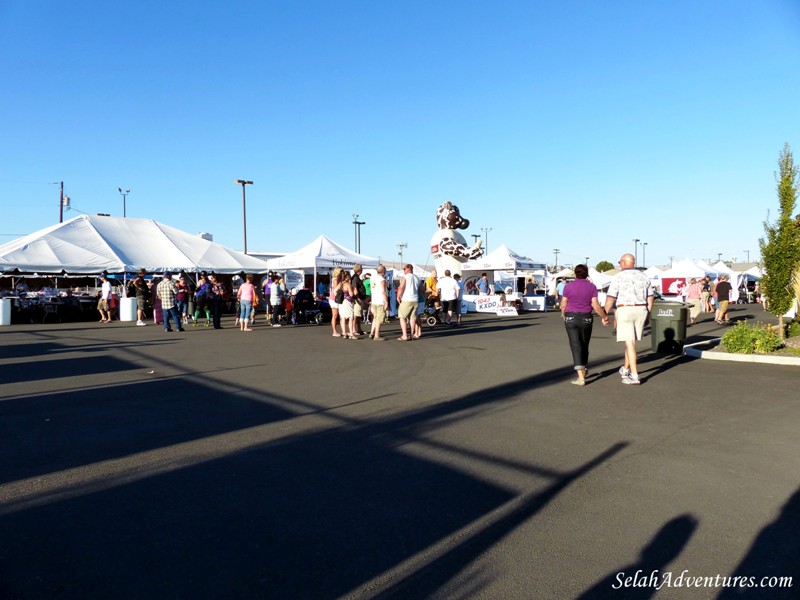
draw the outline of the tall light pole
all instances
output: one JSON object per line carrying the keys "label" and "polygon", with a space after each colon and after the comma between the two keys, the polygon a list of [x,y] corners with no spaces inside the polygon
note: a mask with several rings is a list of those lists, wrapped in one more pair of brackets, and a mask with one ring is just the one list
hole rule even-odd
{"label": "tall light pole", "polygon": [[746,260],[749,264],[750,261],[749,254],[750,251],[748,250],[744,250],[742,251],[746,253]]}
{"label": "tall light pole", "polygon": [[718,262],[721,261],[721,253],[718,253]]}
{"label": "tall light pole", "polygon": [[646,242],[642,242],[643,256],[642,267],[646,269],[646,247],[648,243]]}
{"label": "tall light pole", "polygon": [[638,261],[638,245],[640,240],[637,238],[635,238],[631,241],[634,241],[635,246],[635,250],[634,254],[635,258],[635,265]]}
{"label": "tall light pole", "polygon": [[488,233],[493,230],[490,226],[489,228],[481,228],[481,229],[484,233],[484,239],[486,243],[484,247],[484,255],[488,255],[489,250],[488,241]]}
{"label": "tall light pole", "polygon": [[409,245],[405,242],[398,242],[397,245],[398,250],[398,254],[400,258],[400,262],[402,266],[403,264],[403,254],[404,248],[405,248]]}
{"label": "tall light pole", "polygon": [[247,236],[246,213],[246,194],[245,190],[247,185],[253,185],[253,181],[246,180],[238,179],[233,182],[242,186],[242,196],[243,218],[243,252],[247,255]]}
{"label": "tall light pole", "polygon": [[124,192],[121,187],[118,187],[118,192],[122,195],[123,199],[123,216],[125,219],[126,215],[126,199],[127,195],[131,192],[130,188],[126,188]]}
{"label": "tall light pole", "polygon": [[471,237],[472,235],[474,241],[473,244],[474,246],[477,242],[477,240],[482,236],[479,234],[471,234]]}
{"label": "tall light pole", "polygon": [[558,249],[554,249],[553,251],[555,255],[555,271],[558,272],[558,255],[560,252],[560,250]]}
{"label": "tall light pole", "polygon": [[361,253],[360,238],[360,227],[366,223],[358,220],[359,215],[357,213],[353,213],[353,219],[355,239],[355,250],[357,253]]}

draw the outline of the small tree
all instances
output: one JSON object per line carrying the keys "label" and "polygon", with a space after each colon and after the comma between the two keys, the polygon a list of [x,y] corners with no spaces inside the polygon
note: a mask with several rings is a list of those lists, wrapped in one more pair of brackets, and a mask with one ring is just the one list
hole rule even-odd
{"label": "small tree", "polygon": [[603,260],[603,261],[598,262],[595,268],[599,272],[605,272],[613,269],[614,267],[612,263],[608,261]]}
{"label": "small tree", "polygon": [[800,265],[800,229],[792,215],[796,204],[798,181],[798,167],[794,164],[792,152],[787,142],[779,156],[779,171],[776,175],[780,214],[774,223],[769,223],[769,213],[764,224],[765,236],[758,241],[765,273],[761,281],[761,287],[768,300],[768,310],[779,318],[779,331],[782,340],[784,335],[783,316],[792,306],[795,296],[792,288],[793,278]]}

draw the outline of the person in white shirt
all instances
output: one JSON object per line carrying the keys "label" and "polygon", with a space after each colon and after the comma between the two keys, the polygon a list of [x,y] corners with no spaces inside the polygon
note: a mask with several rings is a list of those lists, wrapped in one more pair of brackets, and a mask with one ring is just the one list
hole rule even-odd
{"label": "person in white shirt", "polygon": [[101,293],[97,308],[101,316],[100,323],[111,323],[111,313],[109,305],[111,298],[112,290],[111,285],[104,273],[100,277],[102,282],[101,287]]}
{"label": "person in white shirt", "polygon": [[398,313],[402,331],[402,336],[397,340],[402,341],[407,341],[411,340],[414,333],[414,323],[418,306],[418,289],[420,285],[420,281],[418,277],[413,274],[413,266],[410,264],[406,264],[403,269],[404,273],[397,290],[397,299],[399,304]]}
{"label": "person in white shirt", "polygon": [[437,280],[436,288],[442,305],[444,316],[444,323],[450,327],[452,324],[452,319],[455,303],[459,295],[459,286],[455,279],[452,278],[450,270],[444,270],[444,277]]}
{"label": "person in white shirt", "polygon": [[376,341],[382,341],[386,338],[381,337],[380,329],[385,318],[387,303],[388,305],[387,284],[385,276],[386,270],[382,264],[377,267],[377,277],[371,280],[370,291],[371,300],[370,307],[373,316],[370,334],[370,338]]}

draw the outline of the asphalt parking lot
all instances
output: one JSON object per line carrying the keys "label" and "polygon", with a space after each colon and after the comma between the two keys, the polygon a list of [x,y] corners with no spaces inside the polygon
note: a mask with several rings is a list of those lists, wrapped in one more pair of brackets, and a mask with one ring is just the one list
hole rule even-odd
{"label": "asphalt parking lot", "polygon": [[[570,386],[571,358],[559,313],[528,313],[516,318],[469,315],[462,328],[427,328],[421,341],[395,342],[400,327],[389,325],[386,342],[332,338],[329,325],[267,328],[260,319],[254,333],[240,333],[229,318],[220,332],[203,328],[168,334],[156,326],[68,324],[10,326],[0,329],[0,598],[560,598],[800,598],[800,412],[798,367],[721,362],[651,354],[647,338],[640,347],[641,386],[623,386],[617,373],[623,349],[596,320],[588,386]],[[794,577],[792,588],[675,586],[689,577]],[[672,576],[672,585],[624,587],[637,572]],[[692,340],[716,338],[723,329],[710,319],[688,330]],[[736,306],[733,318],[766,318],[758,305]]]}

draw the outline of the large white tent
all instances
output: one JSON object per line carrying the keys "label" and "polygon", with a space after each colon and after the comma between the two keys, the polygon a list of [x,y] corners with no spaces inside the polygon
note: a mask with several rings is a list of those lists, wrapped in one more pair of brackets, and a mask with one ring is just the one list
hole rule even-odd
{"label": "large white tent", "polygon": [[0,272],[11,275],[23,273],[79,275],[134,272],[143,268],[150,272],[184,272],[214,271],[221,274],[232,274],[244,271],[259,273],[267,270],[266,262],[196,236],[162,224],[150,219],[87,215],[82,215],[67,221],[51,226],[0,246]]}

